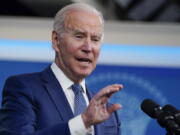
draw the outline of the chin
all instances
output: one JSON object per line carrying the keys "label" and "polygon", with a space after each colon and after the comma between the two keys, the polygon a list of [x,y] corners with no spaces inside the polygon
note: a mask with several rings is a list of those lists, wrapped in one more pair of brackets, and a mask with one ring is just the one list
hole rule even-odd
{"label": "chin", "polygon": [[79,75],[83,78],[87,77],[88,76],[93,72],[91,71],[83,71],[79,72]]}
{"label": "chin", "polygon": [[86,73],[81,73],[81,76],[85,77],[84,78],[90,75],[91,73],[92,72],[88,73],[90,72],[84,72]]}

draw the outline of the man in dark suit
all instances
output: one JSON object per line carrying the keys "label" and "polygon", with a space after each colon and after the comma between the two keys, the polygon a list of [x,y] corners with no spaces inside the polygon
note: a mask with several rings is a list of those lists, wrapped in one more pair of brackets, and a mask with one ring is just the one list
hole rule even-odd
{"label": "man in dark suit", "polygon": [[[120,123],[117,116],[116,110],[120,109],[120,104],[108,104],[107,102],[111,95],[120,90],[123,86],[119,84],[110,85],[104,88],[94,95],[85,87],[85,78],[95,69],[101,46],[101,42],[103,37],[103,27],[104,23],[102,15],[95,9],[88,5],[79,3],[69,5],[60,10],[55,16],[53,32],[52,33],[52,45],[55,51],[55,59],[53,63],[42,72],[20,75],[9,77],[6,82],[3,91],[3,96],[2,107],[0,110],[0,135],[91,135],[120,135]],[[75,93],[76,89],[80,89],[80,93],[79,95]]]}

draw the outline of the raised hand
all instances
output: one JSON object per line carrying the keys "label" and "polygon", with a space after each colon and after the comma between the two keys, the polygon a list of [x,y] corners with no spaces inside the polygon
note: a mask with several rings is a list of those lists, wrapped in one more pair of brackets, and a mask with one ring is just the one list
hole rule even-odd
{"label": "raised hand", "polygon": [[92,125],[100,123],[108,119],[111,114],[115,111],[121,108],[121,105],[119,104],[113,104],[112,106],[108,107],[106,105],[108,100],[112,95],[113,94],[119,91],[123,88],[123,85],[118,84],[114,84],[106,87],[101,90],[92,98],[87,108],[83,114],[82,113],[82,118],[86,127],[87,128],[88,128]]}

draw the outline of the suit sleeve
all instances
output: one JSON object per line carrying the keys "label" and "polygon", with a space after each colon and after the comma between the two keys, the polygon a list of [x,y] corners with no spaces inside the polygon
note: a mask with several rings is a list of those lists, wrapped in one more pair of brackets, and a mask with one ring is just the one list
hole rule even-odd
{"label": "suit sleeve", "polygon": [[116,135],[121,135],[121,124],[118,114],[117,110],[115,113],[115,115],[117,123],[117,132],[118,134]]}
{"label": "suit sleeve", "polygon": [[7,79],[3,91],[2,107],[0,110],[0,135],[70,135],[69,126],[68,128],[68,123],[60,123],[53,126],[42,129],[41,130],[37,129],[36,124],[36,115],[34,110],[34,106],[33,95],[31,92],[30,88],[25,86],[24,83],[15,77],[10,77],[12,78]]}

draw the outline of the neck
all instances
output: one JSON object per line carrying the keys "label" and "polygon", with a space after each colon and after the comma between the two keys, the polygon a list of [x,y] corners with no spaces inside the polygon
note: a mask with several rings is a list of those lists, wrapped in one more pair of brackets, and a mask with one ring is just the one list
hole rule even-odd
{"label": "neck", "polygon": [[75,76],[70,72],[67,71],[69,70],[64,69],[62,65],[61,65],[57,59],[55,59],[55,63],[63,72],[72,82],[77,83],[81,83],[83,81],[84,77]]}

